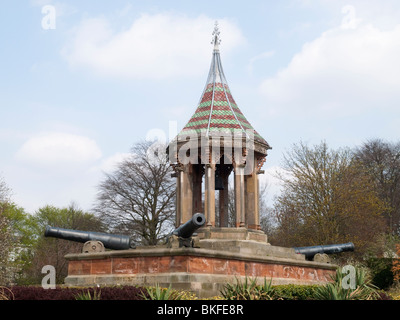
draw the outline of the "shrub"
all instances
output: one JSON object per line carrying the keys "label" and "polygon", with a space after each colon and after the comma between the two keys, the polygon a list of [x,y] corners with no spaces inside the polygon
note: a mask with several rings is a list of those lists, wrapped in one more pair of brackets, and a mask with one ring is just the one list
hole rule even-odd
{"label": "shrub", "polygon": [[268,283],[264,278],[264,285],[258,285],[256,278],[252,279],[248,279],[247,276],[243,282],[236,278],[236,284],[232,284],[228,283],[224,285],[221,291],[222,297],[228,300],[272,300],[274,296],[274,290],[271,284],[272,280]]}
{"label": "shrub", "polygon": [[371,300],[380,299],[379,295],[377,291],[377,287],[373,285],[367,277],[365,270],[361,268],[355,268],[355,288],[352,288],[344,283],[344,279],[347,275],[347,273],[343,273],[340,268],[336,271],[336,275],[332,277],[333,282],[317,288],[315,295],[316,299],[321,300]]}
{"label": "shrub", "polygon": [[182,291],[176,290],[171,288],[171,284],[168,288],[163,288],[156,284],[156,286],[147,287],[145,288],[146,290],[147,296],[143,294],[143,298],[147,300],[195,300],[198,298],[193,293],[186,291]]}
{"label": "shrub", "polygon": [[274,293],[275,298],[286,300],[315,300],[315,293],[319,285],[301,285],[289,284],[287,285],[275,285],[274,288],[275,292]]}
{"label": "shrub", "polygon": [[[393,260],[392,270],[394,278],[394,281],[400,281],[400,258],[399,260],[398,258]],[[399,243],[396,247],[397,252],[396,252],[398,257],[400,257],[400,245]]]}
{"label": "shrub", "polygon": [[366,262],[366,264],[369,269],[371,273],[372,279],[372,283],[381,289],[387,289],[393,285],[394,279],[392,268],[393,258],[369,258]]}

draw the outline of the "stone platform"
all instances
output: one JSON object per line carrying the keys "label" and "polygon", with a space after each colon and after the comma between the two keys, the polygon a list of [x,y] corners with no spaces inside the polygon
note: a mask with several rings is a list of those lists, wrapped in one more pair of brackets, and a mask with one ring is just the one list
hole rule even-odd
{"label": "stone platform", "polygon": [[330,281],[330,275],[335,273],[336,266],[331,264],[305,260],[304,255],[296,254],[292,248],[272,246],[266,242],[266,235],[260,231],[250,231],[244,228],[203,228],[193,242],[195,247],[179,247],[177,241],[161,246],[155,246],[139,247],[135,249],[94,253],[69,254],[65,257],[69,262],[68,276],[65,280],[65,285],[89,285],[153,285],[157,283],[161,286],[187,290],[194,292],[201,298],[218,295],[224,284],[248,277],[257,279],[261,282],[272,279],[272,284],[320,284]]}

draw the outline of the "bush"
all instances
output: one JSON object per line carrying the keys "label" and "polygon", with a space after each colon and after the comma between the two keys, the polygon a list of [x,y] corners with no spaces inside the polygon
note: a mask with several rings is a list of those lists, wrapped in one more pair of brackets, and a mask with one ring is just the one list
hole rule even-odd
{"label": "bush", "polygon": [[155,286],[147,287],[145,288],[147,295],[143,294],[143,298],[146,300],[195,300],[197,299],[196,295],[190,292],[172,289],[171,286],[168,288],[161,288],[158,284]]}
{"label": "bush", "polygon": [[372,278],[372,283],[376,286],[381,289],[387,289],[394,284],[394,278],[392,270],[393,259],[389,258],[371,258],[366,261],[367,266],[370,270]]}
{"label": "bush", "polygon": [[271,280],[268,284],[265,278],[264,281],[264,285],[258,285],[256,278],[252,279],[248,279],[247,276],[243,282],[236,278],[236,284],[232,284],[228,283],[224,286],[221,292],[222,297],[228,300],[272,300],[274,296],[274,290],[271,284]]}
{"label": "bush", "polygon": [[[392,271],[394,277],[394,281],[400,282],[400,259],[398,258],[397,258],[393,260],[393,263],[391,271]],[[400,257],[400,244],[397,244],[396,247],[397,253],[396,251],[397,257]]]}
{"label": "bush", "polygon": [[315,300],[315,293],[319,285],[301,285],[289,284],[287,285],[276,285],[273,287],[275,291],[274,296],[279,299],[286,300]]}
{"label": "bush", "polygon": [[332,277],[333,282],[328,283],[323,286],[318,287],[315,293],[316,299],[321,300],[375,300],[380,299],[380,295],[378,294],[377,287],[372,284],[366,273],[364,269],[360,268],[355,268],[355,283],[353,288],[348,284],[345,285],[345,278],[348,274],[341,271],[343,270],[339,268],[336,272],[336,275]]}
{"label": "bush", "polygon": [[314,300],[316,292],[320,286],[316,285],[297,285],[293,284],[283,285],[276,285],[272,286],[271,281],[267,282],[266,278],[264,278],[264,285],[257,285],[257,279],[251,279],[245,278],[244,283],[236,278],[236,284],[226,284],[221,291],[222,297],[228,300]]}

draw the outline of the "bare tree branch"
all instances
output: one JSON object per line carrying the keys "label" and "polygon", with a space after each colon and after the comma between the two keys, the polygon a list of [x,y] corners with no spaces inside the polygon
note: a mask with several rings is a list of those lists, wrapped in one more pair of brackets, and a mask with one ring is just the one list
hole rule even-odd
{"label": "bare tree branch", "polygon": [[[95,209],[108,224],[116,230],[130,233],[138,241],[144,244],[155,245],[169,233],[172,226],[175,209],[175,180],[171,178],[172,170],[164,153],[154,151],[152,142],[139,142],[132,148],[130,157],[121,163],[113,173],[105,175],[105,179],[99,184],[99,192]],[[158,146],[156,150],[165,150],[165,146]]]}

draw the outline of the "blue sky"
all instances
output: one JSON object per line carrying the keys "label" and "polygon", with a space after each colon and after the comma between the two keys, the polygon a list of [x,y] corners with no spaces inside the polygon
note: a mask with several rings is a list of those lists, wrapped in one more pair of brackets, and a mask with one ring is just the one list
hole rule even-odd
{"label": "blue sky", "polygon": [[[180,131],[195,110],[206,80],[212,53],[211,36],[215,20],[219,21],[222,42],[220,47],[222,62],[229,86],[239,107],[250,122],[272,147],[264,167],[267,173],[262,178],[270,183],[270,199],[276,191],[275,180],[269,175],[280,167],[283,153],[300,140],[314,145],[324,139],[332,148],[357,146],[371,138],[399,141],[400,113],[400,2],[393,0],[347,0],[225,1],[100,1],[4,0],[0,12],[0,174],[13,191],[12,199],[31,213],[45,205],[66,206],[73,201],[84,209],[90,209],[104,171],[109,171],[130,149],[135,142],[142,140],[154,129],[165,132],[167,140],[170,121],[176,124]],[[55,17],[46,8],[54,8]]]}

